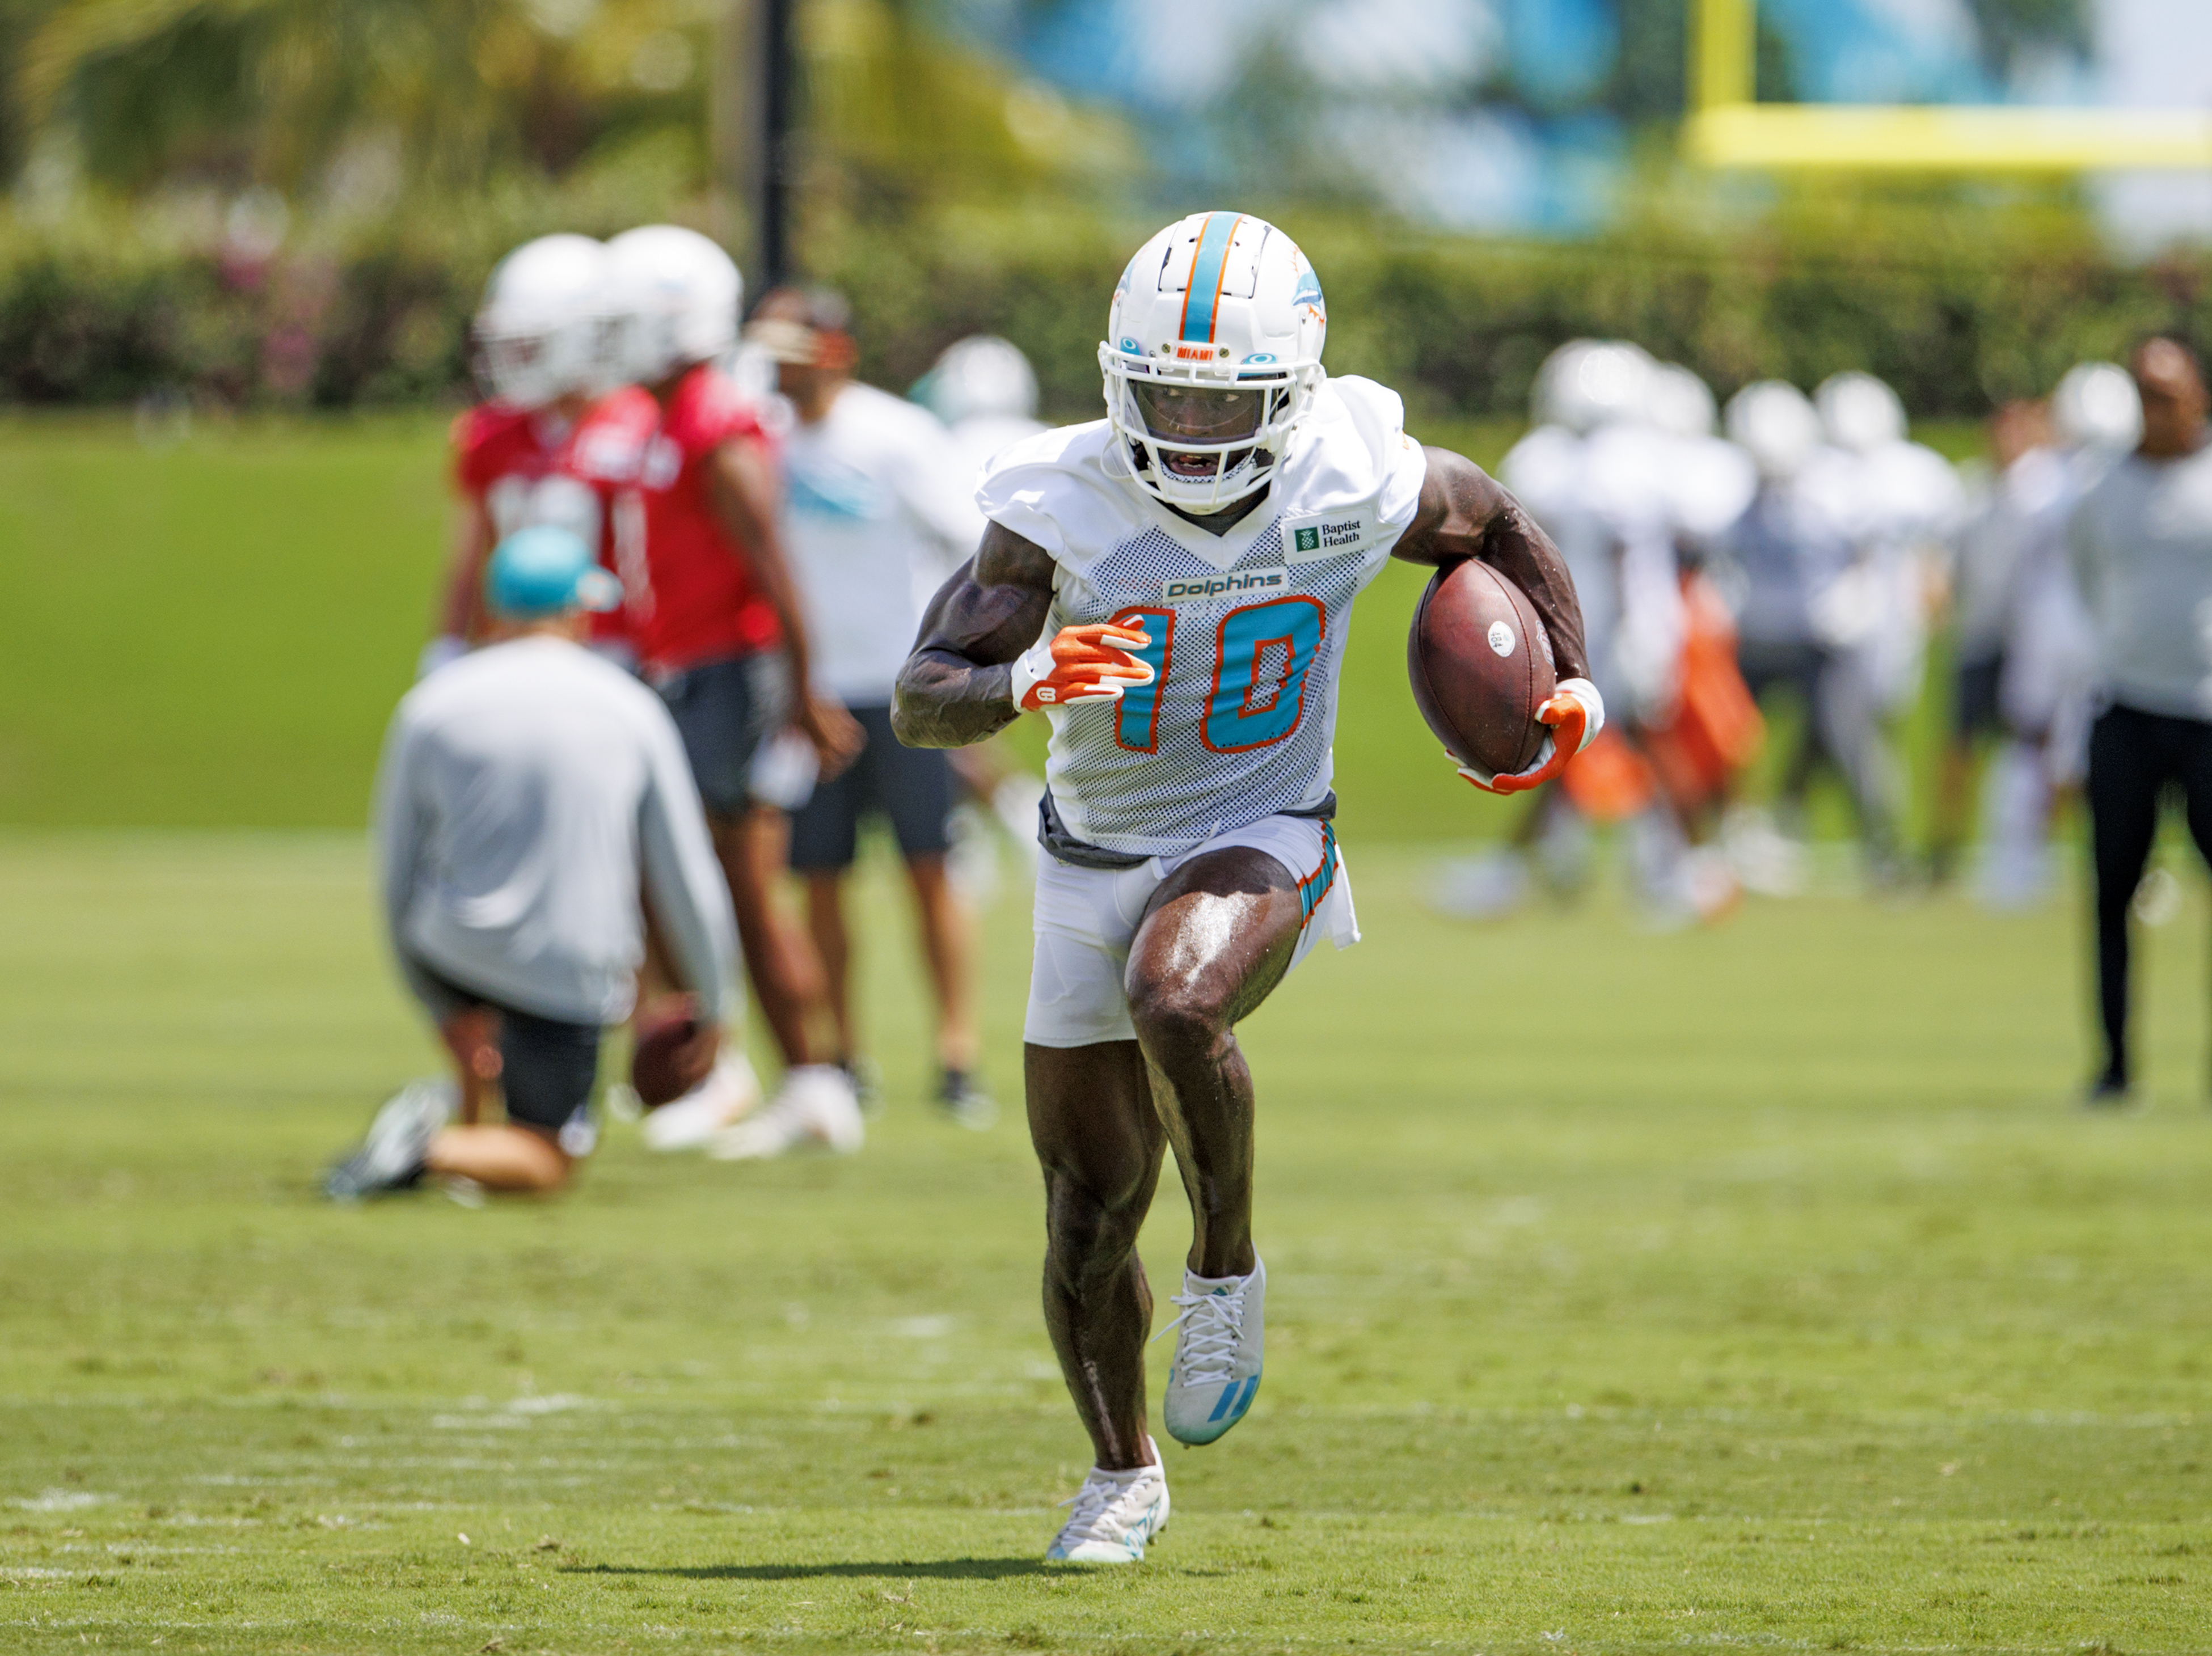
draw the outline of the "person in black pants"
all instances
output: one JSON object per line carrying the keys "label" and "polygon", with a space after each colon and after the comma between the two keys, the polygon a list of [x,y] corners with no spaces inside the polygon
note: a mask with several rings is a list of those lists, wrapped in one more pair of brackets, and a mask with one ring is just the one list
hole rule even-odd
{"label": "person in black pants", "polygon": [[2105,708],[2092,730],[2087,792],[2091,812],[2104,1064],[2084,1102],[2093,1108],[2120,1107],[2133,1101],[2127,1032],[2130,992],[2130,913],[2157,829],[2161,796],[2171,786],[2184,797],[2189,828],[2201,854],[2212,863],[2212,446],[2206,443],[2206,388],[2196,356],[2174,338],[2153,337],[2138,349],[2130,363],[2143,403],[2142,444],[2087,489],[2069,527],[2069,550],[2094,623]]}

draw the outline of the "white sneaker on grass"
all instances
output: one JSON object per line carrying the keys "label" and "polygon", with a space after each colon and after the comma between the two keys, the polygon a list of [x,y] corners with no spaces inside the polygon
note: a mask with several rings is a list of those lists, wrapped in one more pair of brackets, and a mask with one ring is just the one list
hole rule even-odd
{"label": "white sneaker on grass", "polygon": [[669,1152],[700,1148],[751,1111],[760,1102],[760,1087],[755,1071],[744,1053],[720,1056],[706,1077],[687,1093],[645,1115],[641,1131],[647,1145],[656,1151]]}
{"label": "white sneaker on grass", "polygon": [[1170,1514],[1170,1500],[1164,1471],[1156,1464],[1115,1473],[1094,1466],[1072,1501],[1073,1513],[1047,1550],[1047,1561],[1091,1563],[1123,1563],[1142,1562],[1147,1543],[1164,1531]]}
{"label": "white sneaker on grass", "polygon": [[788,1071],[775,1098],[758,1112],[714,1135],[707,1146],[707,1155],[716,1160],[766,1159],[799,1149],[821,1149],[845,1155],[860,1149],[865,1139],[865,1127],[851,1078],[836,1065],[809,1065]]}
{"label": "white sneaker on grass", "polygon": [[1169,1326],[1180,1329],[1163,1403],[1163,1416],[1170,1434],[1186,1445],[1200,1446],[1217,1441],[1242,1419],[1250,1406],[1261,1381],[1264,1332],[1265,1266],[1255,1259],[1255,1270],[1248,1276],[1208,1280],[1185,1271],[1184,1292],[1172,1301],[1182,1312]]}

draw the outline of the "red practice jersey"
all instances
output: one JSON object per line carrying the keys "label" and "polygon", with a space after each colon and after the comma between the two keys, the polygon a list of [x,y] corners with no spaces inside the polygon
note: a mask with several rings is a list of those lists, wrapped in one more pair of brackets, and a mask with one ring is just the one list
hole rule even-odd
{"label": "red practice jersey", "polygon": [[[480,404],[459,418],[453,428],[455,485],[463,496],[483,505],[495,543],[523,527],[550,524],[569,529],[593,548],[601,563],[618,573],[611,506],[617,483],[637,471],[637,456],[658,416],[650,395],[632,387],[605,397],[574,423],[550,412],[522,413],[493,403]],[[600,642],[627,642],[630,630],[625,614],[619,610],[592,616],[592,637]]]}
{"label": "red practice jersey", "polygon": [[716,658],[753,653],[781,643],[781,628],[773,608],[754,583],[742,549],[732,544],[710,509],[708,468],[720,446],[733,439],[773,446],[745,396],[712,365],[701,365],[684,377],[644,451],[636,475],[635,498],[641,509],[646,589],[629,609],[633,638],[647,668],[676,672]]}

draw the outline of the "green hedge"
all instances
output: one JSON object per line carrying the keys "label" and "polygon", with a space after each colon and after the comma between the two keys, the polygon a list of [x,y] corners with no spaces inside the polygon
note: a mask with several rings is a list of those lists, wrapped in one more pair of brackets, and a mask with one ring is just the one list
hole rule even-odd
{"label": "green hedge", "polygon": [[[1543,355],[1577,334],[1629,337],[1701,371],[1723,391],[1770,373],[1808,384],[1842,367],[1866,367],[1897,385],[1916,413],[1973,416],[2001,397],[2042,390],[2081,355],[2116,354],[2148,327],[2212,332],[2212,259],[2201,253],[2132,266],[2109,257],[2077,214],[1948,202],[1832,204],[1813,197],[1772,206],[1740,225],[1697,225],[1657,203],[1636,227],[1586,244],[1508,243],[1422,234],[1340,215],[1285,210],[1280,220],[1309,248],[1329,296],[1332,368],[1370,373],[1402,388],[1419,412],[1474,417],[1519,412]],[[406,227],[306,240],[255,269],[199,248],[155,245],[125,221],[55,227],[0,223],[0,399],[22,403],[113,403],[171,391],[235,405],[297,403],[332,408],[435,400],[466,394],[468,317],[491,262],[511,241],[553,226],[544,205],[488,203],[422,210]],[[951,212],[892,227],[817,223],[805,238],[813,268],[853,296],[868,375],[893,385],[917,378],[942,345],[969,331],[1000,331],[1031,353],[1051,410],[1080,414],[1097,404],[1095,350],[1113,282],[1150,223],[1084,212]],[[619,203],[593,203],[585,228],[620,228]]]}

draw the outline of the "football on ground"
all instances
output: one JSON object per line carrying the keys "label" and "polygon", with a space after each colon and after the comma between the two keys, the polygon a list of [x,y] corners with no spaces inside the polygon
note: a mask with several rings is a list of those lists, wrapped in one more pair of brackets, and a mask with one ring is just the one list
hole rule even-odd
{"label": "football on ground", "polygon": [[1432,731],[1455,759],[1497,775],[1521,771],[1534,761],[1547,731],[1535,716],[1556,688],[1556,674],[1549,638],[1528,597],[1510,580],[1486,563],[1469,559],[1437,572],[1416,609],[1408,637],[1408,671],[1416,703]]}
{"label": "football on ground", "polygon": [[705,1077],[709,1064],[699,1063],[690,1047],[701,1025],[695,1009],[688,1000],[638,1019],[631,1065],[631,1084],[640,1101],[647,1108],[658,1108],[682,1096]]}

